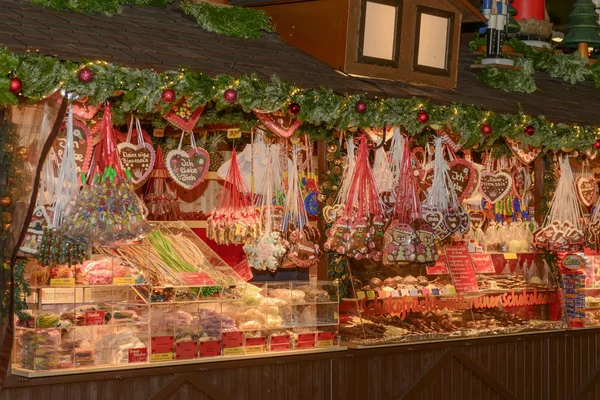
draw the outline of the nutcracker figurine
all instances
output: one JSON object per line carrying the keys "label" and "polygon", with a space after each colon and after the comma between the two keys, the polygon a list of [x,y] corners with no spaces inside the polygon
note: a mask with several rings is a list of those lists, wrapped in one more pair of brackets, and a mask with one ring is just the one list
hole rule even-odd
{"label": "nutcracker figurine", "polygon": [[508,19],[508,0],[483,0],[483,14],[488,21],[486,30],[487,36],[487,57],[480,62],[485,65],[493,64],[514,65],[512,60],[502,57],[502,46],[505,38]]}

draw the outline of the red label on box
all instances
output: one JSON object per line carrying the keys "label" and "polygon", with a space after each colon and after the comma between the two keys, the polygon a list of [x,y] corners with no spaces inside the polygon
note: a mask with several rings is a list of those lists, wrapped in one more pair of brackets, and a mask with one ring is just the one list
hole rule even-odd
{"label": "red label on box", "polygon": [[270,341],[271,345],[276,344],[278,345],[283,344],[289,344],[290,338],[290,336],[288,335],[273,335],[275,336],[271,336]]}
{"label": "red label on box", "polygon": [[436,275],[449,274],[448,268],[446,262],[446,260],[444,256],[440,256],[437,261],[435,265],[431,267],[426,267],[427,273],[427,274],[432,275]]}
{"label": "red label on box", "polygon": [[186,342],[180,342],[176,344],[176,359],[190,359],[198,357],[198,341],[188,341]]}
{"label": "red label on box", "polygon": [[266,337],[254,337],[250,338],[246,338],[246,346],[265,346],[266,344]]}
{"label": "red label on box", "polygon": [[222,340],[223,348],[229,348],[242,347],[243,345],[243,336],[242,332],[238,332],[234,331],[235,332],[224,332],[222,335]]}
{"label": "red label on box", "polygon": [[334,340],[335,336],[335,332],[331,331],[329,332],[321,332],[317,333],[317,340],[319,341],[323,341]]}
{"label": "red label on box", "polygon": [[156,336],[151,338],[151,348],[153,354],[172,353],[174,350],[174,336]]}
{"label": "red label on box", "polygon": [[270,349],[272,351],[282,351],[289,350],[290,348],[290,343],[286,343],[282,344],[271,344]]}
{"label": "red label on box", "polygon": [[203,341],[205,342],[200,342],[200,356],[202,357],[219,356],[221,355],[221,343],[218,341]]}
{"label": "red label on box", "polygon": [[130,363],[143,362],[147,362],[148,350],[147,348],[135,348],[133,349],[129,349],[128,352],[128,362]]}
{"label": "red label on box", "polygon": [[311,348],[315,346],[315,334],[313,333],[308,333],[306,334],[299,334],[298,337],[298,341],[297,348],[301,349],[306,348]]}
{"label": "red label on box", "polygon": [[105,312],[103,311],[86,311],[84,315],[84,321],[85,325],[104,325],[105,323]]}
{"label": "red label on box", "polygon": [[476,273],[491,273],[491,274],[495,273],[495,269],[491,255],[486,253],[471,253],[470,255]]}
{"label": "red label on box", "polygon": [[454,283],[457,293],[470,293],[479,291],[475,274],[473,270],[471,259],[468,250],[465,246],[446,246],[446,262]]}

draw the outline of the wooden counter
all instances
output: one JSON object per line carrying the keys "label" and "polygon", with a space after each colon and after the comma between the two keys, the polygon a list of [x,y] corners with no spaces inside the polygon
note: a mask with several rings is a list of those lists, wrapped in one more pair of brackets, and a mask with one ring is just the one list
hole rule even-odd
{"label": "wooden counter", "polygon": [[574,331],[556,331],[544,333],[402,345],[276,357],[232,360],[209,363],[37,378],[9,377],[5,389],[0,395],[0,400],[122,399],[235,400],[278,400],[341,399],[345,400],[452,399],[469,400],[500,399],[563,400],[600,398],[600,329],[583,329]]}

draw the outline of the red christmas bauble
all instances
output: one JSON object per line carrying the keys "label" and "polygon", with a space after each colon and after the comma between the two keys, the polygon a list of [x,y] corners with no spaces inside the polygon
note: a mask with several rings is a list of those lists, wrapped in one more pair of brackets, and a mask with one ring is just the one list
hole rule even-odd
{"label": "red christmas bauble", "polygon": [[526,126],[524,130],[524,134],[529,137],[534,135],[535,131],[535,128],[533,126],[529,125],[527,126]]}
{"label": "red christmas bauble", "polygon": [[593,146],[595,148],[593,149],[600,150],[600,139],[596,141]]}
{"label": "red christmas bauble", "polygon": [[360,114],[362,114],[366,112],[367,110],[367,104],[363,101],[360,100],[356,102],[355,107],[355,111]]}
{"label": "red christmas bauble", "polygon": [[291,103],[288,107],[288,112],[293,115],[297,115],[300,111],[300,105],[297,103]]}
{"label": "red christmas bauble", "polygon": [[419,122],[419,123],[424,124],[428,122],[429,118],[429,114],[425,111],[420,111],[417,118]]}
{"label": "red christmas bauble", "polygon": [[232,88],[225,90],[223,96],[225,101],[229,103],[233,103],[237,100],[238,96],[238,94],[236,90]]}
{"label": "red christmas bauble", "polygon": [[170,103],[174,101],[176,97],[176,96],[175,92],[171,89],[164,89],[161,95],[162,100],[167,103]]}
{"label": "red christmas bauble", "polygon": [[81,69],[80,69],[78,73],[78,78],[80,82],[85,83],[89,83],[93,80],[94,76],[94,72],[90,69],[86,67]]}
{"label": "red christmas bauble", "polygon": [[487,135],[489,135],[491,132],[492,134],[492,128],[490,124],[483,124],[480,129],[482,134]]}
{"label": "red christmas bauble", "polygon": [[16,94],[20,92],[22,88],[22,81],[18,78],[14,77],[16,78],[12,78],[10,81],[9,91]]}

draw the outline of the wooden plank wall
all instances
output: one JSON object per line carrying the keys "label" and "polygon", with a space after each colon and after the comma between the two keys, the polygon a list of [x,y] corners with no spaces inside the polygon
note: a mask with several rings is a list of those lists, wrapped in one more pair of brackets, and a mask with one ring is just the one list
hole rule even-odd
{"label": "wooden plank wall", "polygon": [[147,399],[288,400],[363,399],[471,400],[500,399],[545,400],[600,399],[600,330],[585,330],[574,332],[563,332],[427,344],[289,357],[114,372],[28,380],[12,376],[0,396],[0,400],[88,399],[93,400]]}

